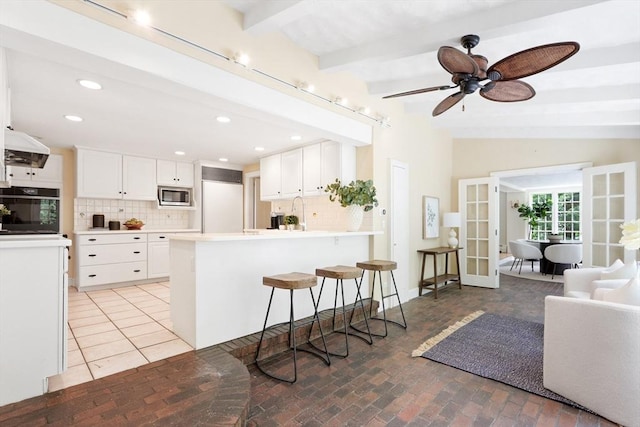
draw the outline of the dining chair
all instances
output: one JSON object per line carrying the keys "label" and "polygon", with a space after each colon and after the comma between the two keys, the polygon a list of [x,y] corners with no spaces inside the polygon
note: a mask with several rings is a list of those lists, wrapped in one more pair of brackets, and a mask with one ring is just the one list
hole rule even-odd
{"label": "dining chair", "polygon": [[571,268],[578,268],[578,264],[582,261],[583,250],[582,244],[558,244],[549,246],[545,249],[544,256],[547,260],[553,263],[552,279],[553,279],[556,271],[557,264],[569,264]]}
{"label": "dining chair", "polygon": [[533,263],[543,258],[542,252],[536,247],[532,245],[519,241],[510,241],[509,244],[510,251],[514,258],[514,260],[510,269],[511,271],[519,262],[519,268],[518,273],[521,274],[522,265],[524,261],[531,261],[531,267],[533,272],[534,270]]}

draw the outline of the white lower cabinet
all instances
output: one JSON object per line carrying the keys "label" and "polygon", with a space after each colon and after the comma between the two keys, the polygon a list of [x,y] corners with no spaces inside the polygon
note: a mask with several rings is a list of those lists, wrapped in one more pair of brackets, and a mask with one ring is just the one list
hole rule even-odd
{"label": "white lower cabinet", "polygon": [[169,276],[170,270],[170,245],[168,233],[149,233],[148,238],[148,253],[147,274],[148,278],[156,278]]}
{"label": "white lower cabinet", "polygon": [[23,239],[6,237],[0,240],[0,406],[6,405],[46,393],[48,388],[48,377],[61,373],[66,369],[67,345],[67,290],[66,273],[68,253],[66,247],[71,244],[70,240],[53,238],[43,239],[31,238]]}
{"label": "white lower cabinet", "polygon": [[77,244],[76,248],[78,271],[76,278],[77,287],[81,290],[89,287],[107,284],[143,280],[147,278],[147,234],[134,232],[120,234],[98,233],[94,234],[78,235],[76,239]]}
{"label": "white lower cabinet", "polygon": [[178,232],[136,232],[114,233],[105,232],[92,234],[76,234],[77,273],[76,278],[76,285],[79,290],[86,290],[94,286],[105,285],[168,277],[170,273],[170,265],[169,236]]}

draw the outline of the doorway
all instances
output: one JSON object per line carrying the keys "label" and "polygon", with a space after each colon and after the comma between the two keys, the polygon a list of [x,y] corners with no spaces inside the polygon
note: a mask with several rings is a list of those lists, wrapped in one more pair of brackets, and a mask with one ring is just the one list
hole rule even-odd
{"label": "doorway", "polygon": [[[389,252],[391,260],[396,261],[399,267],[394,272],[396,283],[401,301],[404,302],[408,300],[408,291],[409,251],[409,193],[409,173],[407,164],[394,160],[390,160],[390,219],[390,227]],[[389,302],[394,301],[390,297]]]}
{"label": "doorway", "polygon": [[245,182],[245,221],[244,219],[245,228],[252,229],[265,229],[270,227],[270,221],[271,203],[267,202],[261,201],[260,184],[260,172],[258,171],[246,173],[244,178]]}

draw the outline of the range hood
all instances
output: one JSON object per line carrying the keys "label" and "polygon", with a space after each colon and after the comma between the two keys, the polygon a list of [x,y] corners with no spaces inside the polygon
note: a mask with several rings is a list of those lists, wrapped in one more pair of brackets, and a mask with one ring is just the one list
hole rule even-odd
{"label": "range hood", "polygon": [[4,129],[5,143],[5,151],[4,155],[5,161],[5,166],[14,166],[38,168],[44,167],[50,153],[50,149],[32,137],[24,133],[8,129]]}

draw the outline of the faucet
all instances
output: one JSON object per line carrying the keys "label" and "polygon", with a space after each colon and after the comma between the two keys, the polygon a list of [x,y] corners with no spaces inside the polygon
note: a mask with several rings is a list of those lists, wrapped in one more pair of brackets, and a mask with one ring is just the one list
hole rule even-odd
{"label": "faucet", "polygon": [[302,196],[297,196],[293,199],[292,204],[292,213],[295,213],[295,203],[296,199],[300,199],[302,203],[302,221],[299,223],[301,227],[302,231],[306,231],[307,227],[306,222],[305,209],[305,205],[304,200]]}

